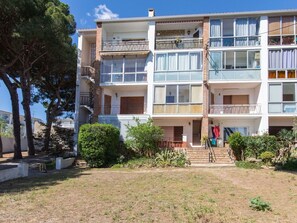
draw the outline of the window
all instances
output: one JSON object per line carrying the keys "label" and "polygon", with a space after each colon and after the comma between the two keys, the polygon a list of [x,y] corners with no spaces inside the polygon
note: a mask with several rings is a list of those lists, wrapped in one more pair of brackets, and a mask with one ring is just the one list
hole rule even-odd
{"label": "window", "polygon": [[223,22],[223,35],[224,37],[229,36],[233,36],[233,19],[224,19]]}
{"label": "window", "polygon": [[295,83],[283,83],[283,101],[295,101]]}
{"label": "window", "polygon": [[239,52],[235,52],[236,56],[236,68],[238,69],[247,68],[247,52],[237,51]]}
{"label": "window", "polygon": [[179,94],[178,92],[179,98],[179,103],[184,103],[189,102],[189,91],[190,93],[189,88],[191,86],[187,85],[179,85]]}
{"label": "window", "polygon": [[[202,52],[196,52],[194,53],[176,53],[160,54],[156,54],[156,62],[155,71],[182,71],[197,70],[201,70],[202,68]],[[168,64],[166,64],[166,61],[168,61]]]}
{"label": "window", "polygon": [[156,57],[156,69],[157,71],[161,71],[166,70],[166,54],[157,54]]}
{"label": "window", "polygon": [[[215,70],[219,70],[224,69],[228,70],[233,69],[259,69],[260,67],[260,51],[228,51],[216,52],[212,51],[211,53],[210,51],[210,69]],[[222,57],[223,54],[223,59]]]}
{"label": "window", "polygon": [[223,68],[226,69],[234,69],[234,52],[232,51],[226,51],[225,53],[224,51]]}
{"label": "window", "polygon": [[111,72],[112,65],[112,61],[110,60],[103,60],[102,63],[102,73],[111,73],[112,71]]}
{"label": "window", "polygon": [[175,85],[167,85],[166,88],[166,103],[177,103],[177,86]]}
{"label": "window", "polygon": [[210,37],[221,37],[221,20],[211,20],[210,23]]}
{"label": "window", "polygon": [[167,85],[165,86],[155,86],[154,91],[154,103],[157,104],[161,104],[182,103],[180,104],[187,103],[202,103],[203,99],[202,85]]}
{"label": "window", "polygon": [[157,104],[164,104],[165,102],[165,86],[155,86],[154,102]]}
{"label": "window", "polygon": [[297,17],[291,16],[280,16],[282,17],[276,16],[278,17],[269,17],[268,21],[269,25],[268,29],[269,31],[268,36],[269,34],[268,40],[268,44],[271,45],[289,45],[296,44],[296,35],[297,31],[296,28],[294,33],[294,20],[296,24]]}
{"label": "window", "polygon": [[281,94],[282,96],[282,88],[281,84],[270,84],[269,87],[269,102],[280,102],[282,99]]}
{"label": "window", "polygon": [[136,64],[136,59],[126,58],[125,61],[124,66],[125,64],[125,72],[135,72]]}
{"label": "window", "polygon": [[122,73],[123,71],[123,60],[121,59],[114,59],[113,62],[112,67],[113,65],[113,71],[111,72],[116,73]]}
{"label": "window", "polygon": [[146,59],[144,58],[138,58],[137,61],[137,72],[144,72],[145,70]]}

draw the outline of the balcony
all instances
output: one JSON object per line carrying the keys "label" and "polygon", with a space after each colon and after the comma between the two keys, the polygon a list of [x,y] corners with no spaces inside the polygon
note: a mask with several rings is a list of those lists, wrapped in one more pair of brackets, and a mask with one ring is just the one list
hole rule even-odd
{"label": "balcony", "polygon": [[156,41],[155,49],[158,50],[178,49],[191,49],[202,48],[203,46],[203,39],[201,38],[190,38],[172,37],[168,38],[168,37],[166,38],[157,38]]}
{"label": "balcony", "polygon": [[223,115],[228,114],[226,115],[233,114],[241,115],[246,114],[252,114],[254,115],[261,114],[261,106],[258,104],[242,104],[238,105],[233,104],[229,104],[227,105],[210,105],[209,110],[209,114],[214,114]]}
{"label": "balcony", "polygon": [[296,111],[297,106],[296,102],[278,102],[274,103],[269,103],[268,106],[268,112],[271,114],[296,114],[297,110]]}
{"label": "balcony", "polygon": [[246,36],[244,37],[224,37],[220,38],[212,37],[210,39],[210,46],[213,47],[239,47],[256,46],[260,46],[261,44],[261,40],[259,36]]}
{"label": "balcony", "polygon": [[81,77],[84,78],[88,79],[89,80],[94,83],[95,81],[95,68],[94,68],[90,66],[82,66],[81,69]]}
{"label": "balcony", "polygon": [[155,82],[172,81],[202,81],[202,71],[155,71],[154,76],[154,80]]}
{"label": "balcony", "polygon": [[104,84],[108,84],[131,83],[146,83],[147,81],[147,73],[145,72],[138,72],[136,73],[116,73],[110,74],[112,73],[105,74],[101,74],[101,77],[100,82]]}
{"label": "balcony", "polygon": [[92,109],[94,105],[93,98],[91,92],[81,92],[80,95],[80,104],[81,106],[85,106]]}
{"label": "balcony", "polygon": [[104,41],[103,44],[102,51],[110,51],[114,52],[129,51],[148,51],[149,49],[148,41],[144,40],[126,41],[119,40],[119,41],[114,40],[112,41]]}
{"label": "balcony", "polygon": [[259,69],[238,69],[234,70],[218,70],[220,71],[210,70],[209,73],[209,80],[216,81],[223,81],[227,80],[232,81],[252,81],[261,80],[261,70]]}
{"label": "balcony", "polygon": [[202,104],[157,104],[153,105],[153,114],[156,115],[177,115],[181,114],[190,115],[198,115],[202,114]]}

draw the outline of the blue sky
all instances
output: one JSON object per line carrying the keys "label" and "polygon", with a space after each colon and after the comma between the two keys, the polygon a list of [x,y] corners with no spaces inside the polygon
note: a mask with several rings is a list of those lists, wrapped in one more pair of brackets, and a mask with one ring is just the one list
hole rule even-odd
{"label": "blue sky", "polygon": [[[294,9],[297,9],[297,0],[237,0],[213,0],[209,1],[195,0],[118,0],[105,0],[101,1],[91,0],[61,0],[70,6],[71,13],[74,15],[77,23],[77,28],[95,28],[94,20],[98,18],[116,18],[139,17],[146,17],[147,15],[148,8],[154,8],[156,16],[187,14],[193,14],[223,12],[255,11],[262,10]],[[9,95],[4,84],[0,80],[0,110],[11,111],[11,104]],[[31,107],[32,111],[32,116],[45,120],[45,113],[43,108],[40,104],[36,104]],[[76,44],[78,36],[74,35],[73,40]],[[21,108],[21,114],[23,114],[23,110]]]}

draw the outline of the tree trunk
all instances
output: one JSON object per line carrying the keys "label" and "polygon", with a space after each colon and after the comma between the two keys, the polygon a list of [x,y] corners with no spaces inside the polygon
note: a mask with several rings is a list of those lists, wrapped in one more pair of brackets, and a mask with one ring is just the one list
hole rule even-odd
{"label": "tree trunk", "polygon": [[1,133],[0,134],[0,158],[4,157],[3,156],[3,146],[2,142]]}
{"label": "tree trunk", "polygon": [[[28,148],[28,152],[29,156],[33,156],[35,155],[35,151],[33,138],[32,123],[30,108],[31,94],[30,90],[30,86],[27,85],[22,87],[23,100],[22,102],[24,113],[26,125],[26,131]],[[25,81],[23,80],[22,79],[24,78],[21,77],[21,82]]]}
{"label": "tree trunk", "polygon": [[14,159],[22,159],[21,147],[20,128],[20,122],[19,105],[19,101],[17,92],[17,88],[16,84],[12,83],[6,75],[2,73],[0,73],[0,77],[1,77],[8,90],[10,94],[12,107],[13,123],[14,144]]}
{"label": "tree trunk", "polygon": [[46,125],[44,137],[44,149],[45,151],[49,151],[49,145],[50,141],[51,129],[53,121],[51,114],[51,110],[50,106],[49,106],[46,112]]}

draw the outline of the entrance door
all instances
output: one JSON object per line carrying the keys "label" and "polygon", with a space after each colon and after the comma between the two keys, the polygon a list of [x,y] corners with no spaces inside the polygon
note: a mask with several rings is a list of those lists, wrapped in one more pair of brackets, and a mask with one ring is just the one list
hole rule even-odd
{"label": "entrance door", "polygon": [[182,142],[183,130],[183,126],[174,126],[174,141],[177,142]]}
{"label": "entrance door", "polygon": [[104,95],[104,114],[106,115],[110,115],[111,113],[111,99],[112,97],[108,95]]}
{"label": "entrance door", "polygon": [[201,121],[199,120],[193,120],[192,127],[192,141],[193,145],[200,145],[201,141]]}
{"label": "entrance door", "polygon": [[120,114],[143,114],[144,112],[144,97],[121,97]]}

